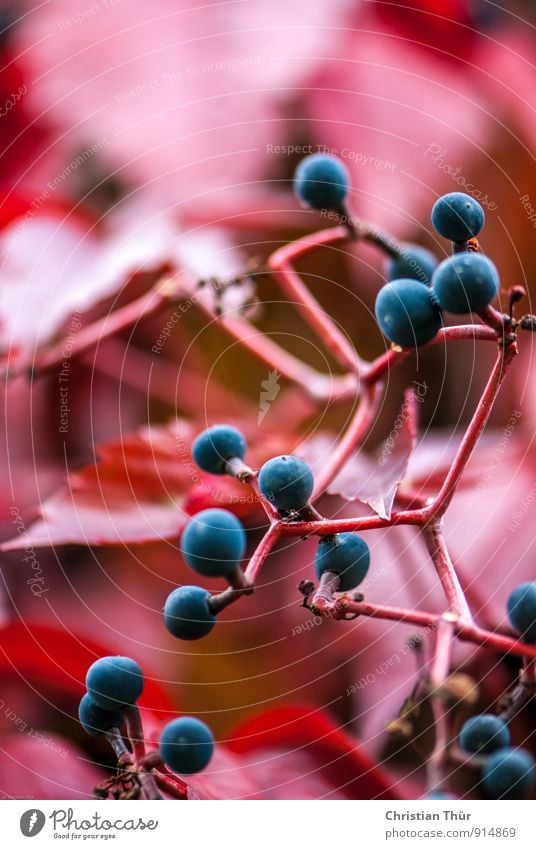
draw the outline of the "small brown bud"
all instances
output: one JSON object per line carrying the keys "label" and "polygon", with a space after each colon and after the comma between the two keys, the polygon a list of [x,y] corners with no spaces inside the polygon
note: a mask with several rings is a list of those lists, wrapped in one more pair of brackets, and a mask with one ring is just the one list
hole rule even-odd
{"label": "small brown bud", "polygon": [[413,734],[413,728],[412,723],[402,718],[398,718],[390,722],[389,722],[386,729],[389,734],[393,736],[409,740]]}
{"label": "small brown bud", "polygon": [[471,677],[463,673],[452,673],[437,690],[437,694],[447,702],[450,706],[460,706],[471,707],[477,703],[479,696],[479,689],[475,680]]}

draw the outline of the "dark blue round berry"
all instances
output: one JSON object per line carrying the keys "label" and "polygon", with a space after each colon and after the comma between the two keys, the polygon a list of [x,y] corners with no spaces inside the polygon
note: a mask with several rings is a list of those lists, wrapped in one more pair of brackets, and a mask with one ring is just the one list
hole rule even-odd
{"label": "dark blue round berry", "polygon": [[403,252],[399,257],[391,259],[388,263],[387,270],[387,276],[390,281],[401,279],[414,279],[421,283],[428,285],[431,280],[432,275],[439,262],[432,252],[418,245],[410,243],[402,244]]}
{"label": "dark blue round berry", "polygon": [[306,205],[319,210],[326,209],[338,211],[342,211],[343,204],[348,191],[350,180],[349,174],[345,166],[337,157],[318,153],[306,157],[299,163],[294,176],[294,191],[299,200]]}
{"label": "dark blue round berry", "polygon": [[260,470],[258,478],[259,488],[264,497],[274,505],[277,509],[282,511],[299,510],[307,504],[313,491],[314,479],[310,468],[303,460],[291,455],[284,455],[273,458],[265,463]]}
{"label": "dark blue round berry", "polygon": [[243,525],[237,517],[229,511],[217,508],[200,511],[190,520],[183,532],[180,545],[185,560],[197,573],[209,577],[225,576],[233,572],[244,555],[246,547],[246,537]]}
{"label": "dark blue round berry", "polygon": [[495,799],[519,799],[524,797],[532,783],[535,772],[534,759],[526,750],[513,748],[504,748],[496,751],[487,758],[482,770],[482,781],[488,797]]}
{"label": "dark blue round berry", "polygon": [[432,285],[434,293],[441,308],[455,314],[461,314],[484,309],[497,295],[499,288],[499,278],[497,270],[493,263],[481,254],[470,252],[463,252],[452,256],[444,260],[438,267],[432,277]]}
{"label": "dark blue round berry", "polygon": [[191,774],[198,773],[206,767],[212,756],[214,748],[214,738],[211,731],[205,723],[192,717],[181,717],[170,722],[163,730],[160,740],[160,753],[164,762],[174,771],[183,774]]}
{"label": "dark blue round berry", "polygon": [[228,460],[235,458],[243,459],[246,452],[247,446],[244,438],[240,432],[230,425],[220,424],[207,429],[197,436],[192,447],[192,453],[195,463],[203,470],[212,474],[225,474],[226,470],[225,465]]}
{"label": "dark blue round berry", "polygon": [[452,241],[459,242],[465,241],[477,235],[485,224],[485,215],[482,207],[472,196],[459,192],[454,192],[445,195],[437,200],[433,207],[431,216],[433,226],[440,235]]}
{"label": "dark blue round berry", "polygon": [[104,735],[114,727],[121,728],[123,721],[123,715],[119,709],[107,710],[99,706],[87,692],[81,700],[79,707],[79,717],[81,725],[87,733],[96,736]]}
{"label": "dark blue round berry", "polygon": [[536,642],[536,582],[527,582],[520,585],[513,590],[508,599],[507,606],[508,615],[510,622],[515,630],[528,642]]}
{"label": "dark blue round berry", "polygon": [[408,348],[422,345],[434,338],[441,326],[441,312],[430,289],[415,280],[403,279],[386,284],[380,291],[376,299],[375,310],[376,318],[382,332],[390,341],[403,348]]}
{"label": "dark blue round berry", "polygon": [[315,569],[318,580],[324,572],[331,572],[337,574],[340,579],[340,591],[347,592],[354,588],[363,581],[368,571],[370,563],[370,553],[368,545],[363,538],[352,532],[344,532],[320,540],[315,557]]}
{"label": "dark blue round berry", "polygon": [[468,752],[483,754],[489,754],[498,749],[507,747],[510,743],[510,732],[505,722],[497,716],[490,714],[483,714],[471,718],[464,723],[459,734],[459,741],[461,748]]}
{"label": "dark blue round berry", "polygon": [[98,659],[89,668],[86,677],[86,687],[91,698],[101,707],[110,710],[126,705],[134,704],[140,696],[143,689],[143,674],[139,665],[132,658],[117,656],[110,656]]}
{"label": "dark blue round berry", "polygon": [[197,586],[183,586],[172,591],[165,602],[164,611],[164,623],[169,632],[177,638],[187,640],[195,640],[206,636],[213,628],[216,622],[216,618],[211,612],[208,605],[210,594],[207,590]]}

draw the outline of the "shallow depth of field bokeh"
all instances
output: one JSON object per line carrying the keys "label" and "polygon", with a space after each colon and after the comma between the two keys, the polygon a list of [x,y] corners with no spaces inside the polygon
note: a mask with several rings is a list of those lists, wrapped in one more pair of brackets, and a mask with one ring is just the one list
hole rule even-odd
{"label": "shallow depth of field bokeh", "polygon": [[[450,246],[430,228],[430,207],[445,191],[469,191],[487,212],[481,247],[496,262],[504,289],[518,283],[528,290],[523,312],[533,311],[536,225],[536,11],[533,2],[324,0],[238,0],[197,7],[179,0],[51,0],[0,5],[0,334],[3,405],[0,506],[2,540],[0,602],[0,797],[85,798],[112,763],[106,745],[84,734],[75,717],[86,667],[99,654],[135,656],[149,680],[143,705],[151,728],[175,711],[196,714],[211,725],[222,748],[245,720],[285,707],[315,708],[384,768],[407,799],[423,792],[423,766],[413,750],[390,741],[385,732],[415,682],[415,656],[405,648],[415,628],[376,620],[319,621],[300,605],[298,583],[313,576],[314,541],[288,540],[267,560],[256,594],[227,610],[206,640],[179,644],[164,629],[161,608],[172,587],[192,580],[176,544],[186,516],[205,506],[230,503],[246,523],[251,549],[264,529],[262,513],[238,484],[197,475],[187,456],[192,437],[209,424],[229,420],[247,433],[252,464],[341,432],[353,405],[315,405],[243,350],[193,305],[161,312],[74,358],[69,349],[84,325],[142,296],[167,269],[187,270],[196,279],[229,279],[246,269],[257,270],[274,247],[332,222],[301,208],[292,193],[291,175],[304,154],[321,149],[341,156],[352,176],[350,200],[354,213],[445,257]],[[514,585],[534,578],[536,392],[532,336],[527,334],[457,497],[446,517],[445,531],[464,581],[473,588],[482,625],[505,625],[505,601]],[[429,476],[447,466],[489,373],[494,351],[465,342],[418,352],[390,375],[384,402],[364,451],[372,452],[391,431],[407,386],[423,385],[415,473]],[[386,276],[383,257],[369,246],[348,244],[343,248],[324,248],[298,265],[305,282],[368,360],[387,346],[374,320],[374,299]],[[259,764],[256,751],[234,745],[234,760],[214,777],[217,795],[345,796],[352,769],[314,771],[314,742],[328,732],[315,725],[292,762],[292,742],[274,733],[264,766],[239,783],[239,763]],[[377,603],[441,610],[441,595],[423,544],[409,527],[369,533],[372,563],[366,597]],[[339,368],[265,273],[223,290],[222,310],[243,309],[255,326],[318,369],[334,375]],[[520,663],[465,645],[455,652],[455,666],[480,680],[478,710],[487,710],[514,681]],[[32,379],[31,369],[46,344],[66,339],[65,365]],[[528,705],[514,722],[516,742],[533,749],[534,706]],[[325,497],[321,508],[328,515],[350,515],[366,508]],[[474,794],[471,778],[460,770],[452,779],[456,792]],[[259,404],[266,380],[276,389],[259,426]],[[204,585],[216,592],[222,582],[208,579]]]}

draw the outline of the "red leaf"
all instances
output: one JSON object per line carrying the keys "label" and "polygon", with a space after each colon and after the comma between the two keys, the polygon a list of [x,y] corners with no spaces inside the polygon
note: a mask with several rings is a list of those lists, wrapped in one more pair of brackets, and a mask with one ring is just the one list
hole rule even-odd
{"label": "red leaf", "polygon": [[389,436],[377,456],[377,461],[374,465],[360,453],[355,454],[346,464],[329,487],[328,494],[337,495],[348,501],[358,500],[369,505],[382,518],[389,519],[399,484],[405,478],[410,458],[415,447],[417,428],[417,401],[413,389],[407,389],[404,403]]}
{"label": "red leaf", "polygon": [[[36,688],[44,686],[48,697],[51,690],[79,699],[84,692],[86,671],[96,658],[117,653],[112,649],[84,638],[80,640],[72,631],[61,630],[38,624],[21,622],[12,624],[0,630],[0,673],[3,681],[10,678]],[[148,673],[145,680],[141,703],[154,710],[169,711],[172,705],[165,692]]]}
{"label": "red leaf", "polygon": [[[201,427],[182,420],[162,425],[144,427],[118,441],[97,448],[98,462],[70,475],[65,489],[51,496],[40,505],[41,518],[28,528],[26,532],[6,541],[0,548],[5,551],[14,550],[30,545],[35,548],[66,544],[107,545],[137,544],[177,538],[186,517],[208,507],[218,506],[230,509],[243,519],[253,516],[259,511],[258,502],[251,489],[229,477],[203,474],[194,464],[190,452],[192,440]],[[253,417],[240,426],[245,435],[255,432],[256,444],[252,445],[250,462],[260,464],[270,457],[288,450],[291,437],[284,434],[259,431]]]}
{"label": "red leaf", "polygon": [[317,794],[308,792],[308,785],[313,788],[319,779],[325,783],[323,798],[371,799],[375,798],[396,799],[401,797],[393,786],[394,780],[362,751],[358,743],[320,711],[299,706],[285,706],[257,716],[242,725],[228,742],[228,746],[232,751],[248,757],[252,769],[264,791],[264,798],[320,798]]}

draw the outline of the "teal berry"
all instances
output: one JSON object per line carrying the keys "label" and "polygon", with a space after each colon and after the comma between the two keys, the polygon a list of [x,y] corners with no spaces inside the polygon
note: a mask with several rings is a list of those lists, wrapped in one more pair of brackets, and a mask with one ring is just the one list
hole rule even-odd
{"label": "teal berry", "polygon": [[300,510],[308,503],[314,488],[314,479],[310,468],[304,461],[297,457],[290,455],[284,455],[273,458],[265,463],[260,470],[258,478],[259,487],[262,495],[280,511]]}
{"label": "teal berry", "polygon": [[320,539],[315,558],[315,570],[318,580],[326,572],[334,573],[339,576],[340,581],[339,588],[340,592],[348,592],[354,588],[363,581],[368,571],[370,563],[370,550],[364,539],[353,532],[346,532]]}
{"label": "teal berry", "polygon": [[216,622],[216,617],[211,613],[208,603],[211,594],[206,590],[197,586],[183,586],[172,591],[165,602],[164,611],[164,622],[167,629],[173,636],[185,640],[197,640],[209,634]]}
{"label": "teal berry", "polygon": [[294,176],[294,190],[298,199],[305,205],[319,210],[326,209],[341,212],[350,184],[350,177],[348,171],[342,162],[337,157],[318,153],[306,157],[299,163]]}
{"label": "teal berry", "polygon": [[193,459],[200,468],[208,473],[221,475],[226,473],[226,462],[234,458],[243,459],[247,449],[246,441],[240,432],[230,425],[220,424],[212,427],[199,434],[194,441],[192,448]]}
{"label": "teal berry", "polygon": [[486,794],[493,799],[520,799],[524,797],[532,784],[535,772],[534,758],[525,750],[517,748],[505,748],[497,750],[486,759],[482,771],[482,781]]}
{"label": "teal berry", "polygon": [[89,668],[86,677],[86,687],[91,698],[102,708],[110,710],[135,703],[143,691],[143,673],[138,663],[129,657],[113,656],[99,658]]}
{"label": "teal berry", "polygon": [[233,513],[218,508],[204,510],[196,514],[189,522],[183,532],[180,545],[183,556],[190,567],[199,574],[209,577],[226,576],[235,571],[246,550],[246,535],[243,525]]}
{"label": "teal berry", "polygon": [[403,348],[415,347],[426,343],[435,337],[442,324],[441,312],[430,289],[415,280],[402,279],[386,284],[380,291],[376,299],[375,312],[378,325],[385,336],[393,343]]}
{"label": "teal berry", "polygon": [[459,742],[462,749],[468,752],[482,754],[489,754],[510,745],[510,733],[507,725],[501,718],[492,714],[483,714],[471,718],[464,723],[459,734]]}
{"label": "teal berry", "polygon": [[482,207],[472,196],[459,192],[454,192],[445,195],[437,200],[433,207],[431,217],[434,228],[441,236],[455,242],[463,242],[477,235],[483,228],[485,221],[485,215]]}
{"label": "teal berry", "polygon": [[499,289],[499,276],[496,268],[490,260],[481,254],[470,252],[463,252],[452,256],[444,260],[438,267],[432,277],[432,287],[437,300],[441,308],[454,314],[461,314],[480,311],[490,304],[497,294]]}
{"label": "teal berry", "polygon": [[432,252],[418,245],[410,243],[402,244],[402,253],[398,257],[390,259],[387,266],[387,277],[389,281],[404,279],[414,279],[423,284],[429,285],[434,271],[439,262]]}
{"label": "teal berry", "polygon": [[79,719],[82,726],[87,733],[96,736],[101,736],[105,734],[115,727],[120,729],[123,723],[123,715],[121,711],[117,709],[109,710],[102,708],[95,702],[89,693],[86,693],[81,700],[79,707]]}
{"label": "teal berry", "polygon": [[522,637],[525,641],[533,643],[536,642],[536,582],[527,582],[520,585],[513,590],[508,599],[507,604],[508,617],[512,626]]}
{"label": "teal berry", "polygon": [[214,738],[212,732],[205,723],[192,717],[182,717],[169,722],[163,730],[160,740],[160,754],[166,765],[176,772],[183,774],[191,774],[198,773],[206,767],[212,756],[214,748]]}

